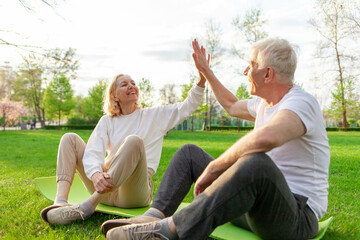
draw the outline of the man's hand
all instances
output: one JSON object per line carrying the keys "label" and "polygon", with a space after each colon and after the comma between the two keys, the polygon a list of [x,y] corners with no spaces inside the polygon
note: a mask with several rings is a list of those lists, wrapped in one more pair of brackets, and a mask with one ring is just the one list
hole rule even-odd
{"label": "man's hand", "polygon": [[194,39],[192,43],[192,45],[194,52],[192,55],[195,63],[196,68],[197,68],[200,73],[204,73],[205,71],[210,69],[209,65],[210,55],[206,56],[205,48],[202,46],[200,47],[196,39]]}
{"label": "man's hand", "polygon": [[197,180],[194,187],[194,195],[195,197],[205,190],[208,186],[209,186],[221,175],[221,171],[215,171],[214,166],[211,162],[206,168],[204,171]]}
{"label": "man's hand", "polygon": [[115,186],[109,183],[106,179],[110,179],[110,175],[104,172],[97,172],[93,174],[91,178],[92,181],[96,192],[103,194],[109,192],[113,190]]}

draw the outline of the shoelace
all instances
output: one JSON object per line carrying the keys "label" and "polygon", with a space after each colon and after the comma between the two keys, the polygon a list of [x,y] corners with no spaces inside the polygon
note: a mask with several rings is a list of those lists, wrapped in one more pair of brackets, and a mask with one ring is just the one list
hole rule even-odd
{"label": "shoelace", "polygon": [[134,240],[141,240],[156,239],[160,239],[159,236],[166,240],[170,240],[167,237],[160,233],[160,224],[157,223],[154,228],[153,224],[155,223],[149,223],[149,224],[137,226],[133,226],[129,225],[130,226],[126,229],[124,230],[128,231],[128,238]]}
{"label": "shoelace", "polygon": [[77,217],[79,214],[83,221],[84,220],[85,220],[83,211],[79,208],[81,207],[79,206],[75,207],[70,207],[65,211],[62,212],[61,215],[62,213],[62,218],[64,219],[76,217]]}

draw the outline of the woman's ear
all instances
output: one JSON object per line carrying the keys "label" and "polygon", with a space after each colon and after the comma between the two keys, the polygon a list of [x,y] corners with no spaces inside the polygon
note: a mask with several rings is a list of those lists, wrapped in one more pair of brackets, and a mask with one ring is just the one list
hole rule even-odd
{"label": "woman's ear", "polygon": [[117,103],[119,100],[119,98],[114,96],[112,93],[110,96],[112,100],[116,101]]}

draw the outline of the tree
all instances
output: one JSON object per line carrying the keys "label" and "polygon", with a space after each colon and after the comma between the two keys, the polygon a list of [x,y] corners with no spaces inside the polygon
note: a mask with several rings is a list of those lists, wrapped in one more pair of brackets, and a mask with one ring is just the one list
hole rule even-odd
{"label": "tree", "polygon": [[8,100],[10,99],[4,98],[0,103],[0,113],[2,113],[3,119],[3,129],[5,132],[5,126],[9,123],[11,122],[14,123],[22,116],[28,115],[27,114],[27,109],[19,102],[15,102]]}
{"label": "tree", "polygon": [[175,88],[175,84],[166,84],[159,90],[160,92],[160,98],[161,102],[163,105],[167,105],[176,103],[177,99],[176,101],[177,96],[176,98]]}
{"label": "tree", "polygon": [[88,97],[85,98],[83,102],[83,109],[84,115],[90,119],[90,120],[94,120],[98,121],[103,115],[103,100],[104,94],[107,88],[107,81],[105,80],[98,80],[97,84],[93,87],[88,90]]}
{"label": "tree", "polygon": [[45,57],[44,55],[45,62],[44,62],[46,66],[45,67],[47,71],[46,73],[48,74],[51,79],[59,77],[62,75],[69,79],[69,80],[77,78],[76,77],[76,71],[77,71],[79,67],[79,63],[78,59],[75,58],[76,54],[76,49],[72,48],[64,49],[56,48],[54,49],[50,49],[45,52]]}
{"label": "tree", "polygon": [[17,74],[14,85],[15,94],[14,99],[18,101],[23,101],[32,113],[36,113],[41,123],[41,127],[44,127],[45,123],[45,110],[43,106],[43,96],[44,92],[45,80],[43,76],[44,72],[43,62],[43,58],[40,57],[34,54],[31,54],[27,57],[23,57],[23,61],[20,65]]}
{"label": "tree", "polygon": [[[356,38],[359,32],[353,30],[357,28],[357,23],[350,18],[352,9],[351,10],[352,1],[348,0],[317,0],[316,5],[317,11],[316,16],[309,21],[313,28],[319,33],[323,40],[320,46],[318,55],[328,67],[331,73],[330,77],[335,83],[338,100],[335,100],[340,102],[342,122],[345,132],[347,128],[347,107],[348,109],[346,98],[345,79],[352,77],[351,69],[353,63],[359,60],[358,56],[355,55],[356,51],[351,50],[352,43],[356,42]],[[334,71],[331,69],[337,69]]]}
{"label": "tree", "polygon": [[[194,85],[196,80],[196,78],[195,76],[191,76],[190,78],[190,82],[188,84],[184,84],[182,85],[181,100],[179,101],[184,101],[187,97],[189,92]],[[198,116],[199,117],[204,116],[200,113],[204,112],[205,107],[204,107],[205,105],[202,100],[201,102],[196,110],[190,117],[191,127],[191,131],[195,130],[194,129],[194,116]]]}
{"label": "tree", "polygon": [[[248,91],[247,92],[247,88],[246,84],[242,83],[238,88],[236,92],[236,97],[240,100],[246,99],[250,99],[251,97]],[[240,119],[238,119],[238,131],[240,131]]]}
{"label": "tree", "polygon": [[49,117],[50,118],[58,118],[58,124],[60,130],[61,121],[62,117],[66,116],[70,113],[71,109],[75,107],[75,103],[73,99],[73,91],[70,84],[69,80],[63,75],[55,78],[51,80],[47,88],[46,88],[44,96],[45,110]]}
{"label": "tree", "polygon": [[[42,49],[41,48],[36,46],[24,44],[19,44],[12,42],[10,42],[2,37],[1,34],[3,32],[9,32],[2,29],[0,29],[0,45],[5,45],[14,47],[22,49],[26,49],[29,51],[34,53],[35,52],[31,49],[38,48]],[[56,10],[57,2],[61,1],[59,0],[41,0],[40,2],[42,3],[53,10],[56,14],[57,13]],[[26,9],[33,12],[35,11],[34,7],[33,7],[28,3],[34,1],[24,0],[18,0],[19,3]]]}
{"label": "tree", "polygon": [[[354,80],[351,78],[347,78],[345,79],[344,80],[344,94],[345,104],[347,107],[347,114],[350,118],[357,119],[355,118],[360,118],[360,106],[359,104],[360,100],[360,96],[356,91],[355,87],[354,86]],[[330,107],[327,112],[335,119],[341,119],[342,117],[343,112],[342,101],[342,93],[340,84],[338,83],[335,89],[331,92],[332,96],[332,101]],[[347,119],[347,123],[349,122]]]}
{"label": "tree", "polygon": [[265,24],[266,26],[267,20],[262,18],[262,9],[258,8],[254,8],[248,10],[242,18],[242,16],[238,16],[234,18],[232,23],[235,28],[238,32],[238,33],[241,37],[241,39],[236,39],[236,41],[241,43],[242,48],[238,48],[235,43],[232,48],[232,54],[240,58],[240,59],[244,59],[244,49],[248,49],[248,46],[245,46],[242,44],[244,41],[249,45],[250,45],[264,38],[268,37],[268,33],[264,29]]}
{"label": "tree", "polygon": [[[205,44],[205,48],[207,52],[211,56],[210,67],[214,68],[218,67],[221,63],[221,58],[224,53],[224,48],[221,47],[221,43],[222,29],[219,23],[212,19],[205,23],[205,33],[203,37]],[[206,130],[207,123],[209,118],[209,130],[211,130],[211,123],[212,113],[214,109],[214,104],[217,102],[214,96],[209,92],[209,88],[208,83],[206,83],[205,92],[205,104],[204,120],[202,130]]]}
{"label": "tree", "polygon": [[152,85],[151,84],[150,80],[143,78],[142,79],[138,84],[139,90],[139,103],[140,103],[142,108],[151,107],[153,106],[153,100],[152,102],[153,96],[153,91],[154,89]]}
{"label": "tree", "polygon": [[21,63],[17,72],[17,77],[14,84],[15,100],[22,101],[28,106],[31,111],[37,115],[41,124],[41,128],[45,126],[45,111],[43,101],[44,93],[47,83],[47,79],[54,79],[63,76],[71,79],[77,76],[75,72],[78,68],[78,62],[75,58],[75,50],[70,48],[66,50],[60,49],[52,49],[48,50],[42,55],[33,53],[26,57],[23,57],[23,62]]}
{"label": "tree", "polygon": [[6,61],[4,65],[2,66],[0,66],[0,99],[4,98],[8,98],[11,100],[14,94],[13,90],[14,88],[14,84],[15,74],[12,67],[8,64],[10,63]]}

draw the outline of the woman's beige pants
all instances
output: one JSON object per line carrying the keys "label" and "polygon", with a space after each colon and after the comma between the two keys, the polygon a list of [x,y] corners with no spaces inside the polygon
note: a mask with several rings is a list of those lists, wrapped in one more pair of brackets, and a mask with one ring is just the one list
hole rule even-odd
{"label": "woman's beige pants", "polygon": [[[118,150],[112,159],[107,159],[103,171],[108,173],[110,176],[109,182],[116,186],[114,191],[108,194],[101,202],[108,205],[124,208],[128,208],[141,207],[149,205],[152,199],[152,195],[153,189],[151,175],[148,171],[144,146],[142,139],[134,135],[130,135],[124,139]],[[76,171],[91,195],[95,190],[92,181],[86,177],[82,160],[86,144],[76,133],[65,133],[61,139],[59,146],[57,162],[57,181],[68,181],[71,185]]]}

